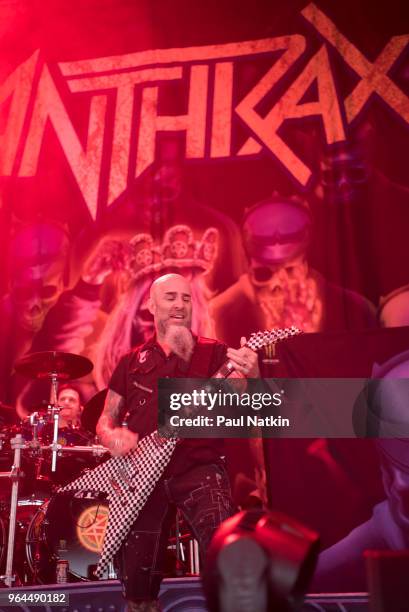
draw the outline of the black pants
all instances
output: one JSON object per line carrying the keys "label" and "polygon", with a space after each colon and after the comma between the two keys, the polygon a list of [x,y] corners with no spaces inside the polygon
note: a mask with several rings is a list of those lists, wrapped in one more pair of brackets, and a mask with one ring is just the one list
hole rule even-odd
{"label": "black pants", "polygon": [[224,466],[212,465],[199,466],[182,475],[173,476],[159,481],[131,529],[128,537],[115,557],[115,567],[122,584],[125,598],[135,602],[157,598],[163,574],[169,530],[177,507],[180,509],[190,526],[195,537],[199,543],[201,554],[203,556],[217,527],[234,512],[228,478]]}

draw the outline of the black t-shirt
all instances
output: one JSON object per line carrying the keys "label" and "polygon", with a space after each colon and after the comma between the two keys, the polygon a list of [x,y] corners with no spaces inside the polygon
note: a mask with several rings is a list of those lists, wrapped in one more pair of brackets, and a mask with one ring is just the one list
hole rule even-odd
{"label": "black t-shirt", "polygon": [[[156,430],[158,425],[158,378],[209,378],[219,369],[226,359],[227,346],[214,340],[199,338],[196,342],[191,362],[187,363],[172,353],[168,357],[157,342],[153,340],[137,347],[122,357],[112,375],[109,387],[125,399],[125,406],[119,422],[125,420],[129,429],[137,433],[142,438]],[[184,439],[177,446],[165,471],[165,475],[169,475],[184,472],[197,465],[220,462],[220,457],[223,453],[223,440],[210,439]]]}

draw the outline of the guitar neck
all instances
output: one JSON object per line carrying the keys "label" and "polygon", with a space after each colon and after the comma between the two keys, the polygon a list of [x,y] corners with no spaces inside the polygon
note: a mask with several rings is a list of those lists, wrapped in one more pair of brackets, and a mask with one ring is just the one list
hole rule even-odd
{"label": "guitar neck", "polygon": [[[252,333],[248,341],[245,346],[256,352],[262,348],[269,345],[274,345],[292,336],[300,334],[301,330],[294,326],[287,328],[279,328],[268,331],[263,331]],[[228,378],[234,370],[234,367],[230,360],[226,360],[223,364],[211,378]]]}

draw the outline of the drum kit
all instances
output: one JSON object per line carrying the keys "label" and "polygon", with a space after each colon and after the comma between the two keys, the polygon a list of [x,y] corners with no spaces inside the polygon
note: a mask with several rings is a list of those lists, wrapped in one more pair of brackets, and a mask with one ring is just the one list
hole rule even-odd
{"label": "drum kit", "polygon": [[[0,484],[3,494],[0,500],[0,574],[0,579],[8,587],[24,584],[55,583],[61,561],[69,566],[69,580],[89,580],[98,561],[108,517],[108,502],[93,492],[59,493],[57,489],[77,477],[84,468],[92,468],[108,457],[107,449],[95,442],[95,427],[103,406],[104,394],[99,394],[83,410],[80,427],[60,427],[60,412],[62,407],[58,405],[58,387],[60,383],[80,378],[88,374],[93,368],[92,362],[83,356],[53,351],[28,354],[16,363],[15,371],[27,378],[48,381],[50,386],[50,402],[33,412],[25,421],[18,423],[14,408],[0,404],[0,420],[2,427],[0,438],[0,476]],[[106,577],[115,577],[113,570]]]}
{"label": "drum kit", "polygon": [[[0,504],[0,586],[17,587],[22,585],[95,580],[94,573],[102,547],[109,514],[108,503],[104,495],[94,491],[60,492],[59,488],[72,481],[85,469],[93,468],[110,457],[107,449],[96,442],[96,424],[102,412],[107,390],[100,391],[89,400],[81,413],[81,427],[60,427],[60,412],[62,408],[58,403],[58,384],[78,379],[90,373],[93,367],[92,362],[85,357],[63,352],[47,351],[27,355],[15,364],[15,371],[31,380],[47,380],[50,386],[50,400],[33,411],[25,421],[19,422],[15,409],[0,403],[0,471]],[[168,544],[167,571],[168,576],[195,575],[199,573],[199,557],[197,544],[179,512]],[[111,565],[103,578],[116,578],[115,570]]]}

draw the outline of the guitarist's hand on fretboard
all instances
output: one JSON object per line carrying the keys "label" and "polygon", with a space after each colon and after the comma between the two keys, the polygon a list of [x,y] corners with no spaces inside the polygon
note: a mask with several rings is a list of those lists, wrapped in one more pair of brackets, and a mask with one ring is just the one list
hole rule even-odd
{"label": "guitarist's hand on fretboard", "polygon": [[258,365],[258,357],[256,352],[246,346],[246,338],[242,336],[240,343],[242,348],[238,349],[228,348],[227,352],[227,356],[235,371],[238,372],[247,378],[260,378],[260,373]]}

